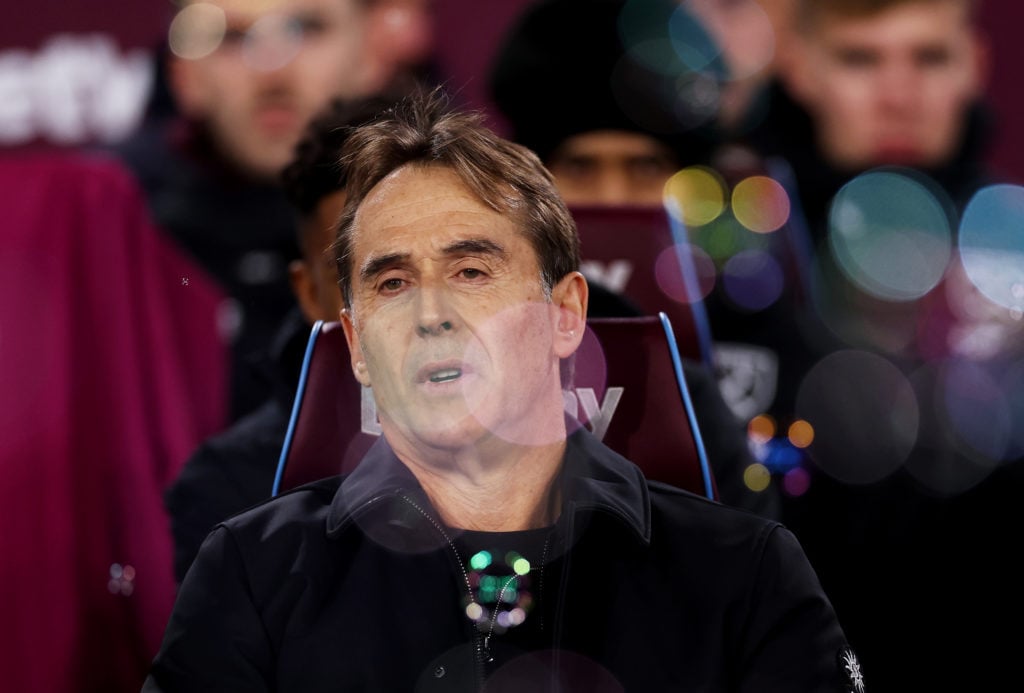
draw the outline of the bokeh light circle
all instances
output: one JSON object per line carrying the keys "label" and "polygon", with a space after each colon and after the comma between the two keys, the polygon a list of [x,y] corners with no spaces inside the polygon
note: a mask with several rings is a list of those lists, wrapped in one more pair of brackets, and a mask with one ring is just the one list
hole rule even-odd
{"label": "bokeh light circle", "polygon": [[666,208],[675,219],[690,227],[705,225],[720,216],[725,208],[726,196],[725,187],[718,174],[710,169],[699,166],[691,166],[676,172],[666,183],[664,189],[664,203]]}
{"label": "bokeh light circle", "polygon": [[755,463],[748,466],[743,473],[743,480],[746,487],[752,491],[757,492],[761,492],[767,489],[771,481],[771,474],[765,465],[759,463]]}
{"label": "bokeh light circle", "polygon": [[807,450],[818,467],[831,476],[846,483],[867,484],[885,478],[905,462],[916,441],[920,418],[920,410],[914,390],[906,377],[893,364],[879,356],[858,350],[842,350],[826,356],[808,371],[799,387],[796,404],[796,414],[814,428],[814,438]]}
{"label": "bokeh light circle", "polygon": [[775,31],[770,17],[760,3],[750,0],[741,2],[717,0],[682,0],[683,8],[693,13],[707,29],[722,50],[723,57],[728,64],[730,80],[746,79],[757,74],[770,67],[775,54]]}
{"label": "bokeh light circle", "polygon": [[737,253],[727,260],[721,271],[721,280],[723,288],[731,302],[744,309],[752,312],[762,310],[776,302],[782,294],[785,283],[783,271],[779,264],[769,253],[758,250],[746,250]]}
{"label": "bokeh light circle", "polygon": [[301,50],[304,36],[302,27],[296,19],[284,15],[270,14],[255,21],[246,33],[243,45],[243,58],[254,69],[268,72],[282,68],[294,59]]}
{"label": "bokeh light circle", "polygon": [[699,248],[686,243],[670,246],[659,253],[655,261],[655,279],[661,292],[670,299],[678,303],[685,304],[697,303],[707,296],[714,287],[714,262]]}
{"label": "bokeh light circle", "polygon": [[203,58],[215,51],[223,40],[227,26],[225,13],[221,8],[210,3],[199,2],[186,5],[175,15],[170,24],[168,32],[168,48],[175,55],[186,60],[195,60]]}
{"label": "bokeh light circle", "polygon": [[810,475],[807,470],[801,467],[797,467],[785,473],[782,480],[782,489],[789,497],[799,497],[806,493],[810,486]]}
{"label": "bokeh light circle", "polygon": [[966,207],[961,219],[958,239],[961,262],[971,282],[991,301],[1010,309],[1024,310],[1024,187],[1004,184],[983,188],[976,193]]}
{"label": "bokeh light circle", "polygon": [[618,28],[622,44],[632,56],[649,69],[665,75],[675,75],[687,72],[699,72],[711,69],[719,69],[721,52],[719,46],[697,18],[681,6],[672,7],[668,4],[653,7],[647,0],[626,0],[619,15]]}
{"label": "bokeh light circle", "polygon": [[777,230],[785,224],[789,217],[791,208],[788,194],[780,183],[767,176],[750,176],[736,184],[733,189],[731,202],[733,214],[744,227],[756,233],[767,233]]}
{"label": "bokeh light circle", "polygon": [[938,195],[938,191],[918,178],[888,170],[877,170],[860,175],[845,185],[834,198],[829,216],[829,247],[840,268],[851,281],[869,294],[888,301],[907,301],[919,298],[936,286],[943,276],[952,253],[952,231],[947,206]]}
{"label": "bokeh light circle", "polygon": [[916,449],[906,465],[907,472],[920,484],[936,496],[949,497],[964,493],[988,477],[999,464],[998,456],[1008,449],[1010,438],[1009,414],[1006,401],[994,379],[975,363],[968,361],[947,361],[922,365],[910,376],[919,398],[925,407]]}
{"label": "bokeh light circle", "polygon": [[698,18],[680,4],[673,12],[668,23],[668,31],[675,54],[685,67],[692,71],[697,72],[715,68],[720,64],[721,49]]}
{"label": "bokeh light circle", "polygon": [[787,437],[793,446],[799,448],[806,448],[813,442],[814,436],[814,431],[812,426],[806,420],[798,420],[791,423],[787,431]]}

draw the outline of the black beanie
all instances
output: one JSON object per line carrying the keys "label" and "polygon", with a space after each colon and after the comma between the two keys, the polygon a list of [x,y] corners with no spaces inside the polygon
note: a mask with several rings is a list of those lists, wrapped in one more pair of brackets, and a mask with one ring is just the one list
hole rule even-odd
{"label": "black beanie", "polygon": [[543,0],[528,7],[508,31],[491,67],[489,86],[491,98],[512,129],[511,138],[535,151],[545,162],[557,146],[570,136],[600,129],[623,130],[651,135],[671,147],[681,166],[706,162],[717,141],[715,118],[721,86],[727,75],[716,44],[694,17],[685,11],[676,0]]}

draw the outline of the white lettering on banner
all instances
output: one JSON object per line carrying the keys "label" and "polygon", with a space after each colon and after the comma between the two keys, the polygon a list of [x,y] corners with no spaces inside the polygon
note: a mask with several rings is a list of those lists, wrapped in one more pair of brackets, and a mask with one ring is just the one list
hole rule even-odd
{"label": "white lettering on banner", "polygon": [[598,440],[603,440],[625,389],[621,387],[608,387],[605,393],[604,402],[599,405],[594,390],[590,388],[577,388],[573,391],[563,391],[563,398],[566,412],[574,417],[580,418],[578,409],[582,406],[586,421],[590,422],[592,432]]}
{"label": "white lettering on banner", "polygon": [[93,142],[112,143],[128,135],[141,121],[153,81],[152,59],[146,51],[136,50],[120,55],[112,36],[97,33],[86,35],[59,34],[51,38],[36,52],[16,48],[0,52],[0,145],[19,145],[40,138],[62,145],[78,145]]}
{"label": "white lettering on banner", "polygon": [[[607,431],[624,391],[623,387],[608,387],[605,393],[604,401],[599,405],[593,388],[579,388],[563,391],[563,399],[565,411],[575,418],[580,418],[578,409],[582,406],[586,421],[590,422],[592,432],[598,440],[602,440]],[[378,436],[383,433],[377,417],[376,407],[371,388],[361,387],[361,432]]]}
{"label": "white lettering on banner", "polygon": [[615,293],[623,293],[633,272],[632,262],[620,258],[606,264],[595,260],[581,260],[581,272],[589,279],[599,283]]}

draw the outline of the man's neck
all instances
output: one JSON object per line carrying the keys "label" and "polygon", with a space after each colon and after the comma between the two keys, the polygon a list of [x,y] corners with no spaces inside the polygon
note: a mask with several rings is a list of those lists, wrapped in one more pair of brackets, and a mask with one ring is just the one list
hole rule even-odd
{"label": "man's neck", "polygon": [[557,481],[565,449],[565,440],[544,446],[509,446],[500,459],[481,457],[478,450],[461,451],[453,455],[453,463],[441,466],[409,458],[395,451],[416,477],[447,526],[480,531],[515,531],[549,526],[554,523],[560,510],[561,496]]}

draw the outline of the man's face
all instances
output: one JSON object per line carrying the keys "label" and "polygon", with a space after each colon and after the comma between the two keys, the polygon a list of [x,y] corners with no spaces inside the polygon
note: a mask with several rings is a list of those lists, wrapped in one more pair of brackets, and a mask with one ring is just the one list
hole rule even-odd
{"label": "man's face", "polygon": [[333,243],[335,226],[343,208],[346,195],[340,190],[321,199],[312,217],[302,221],[310,227],[304,229],[303,259],[293,261],[290,268],[293,291],[307,321],[313,323],[318,320],[331,321],[338,320],[342,306],[336,266],[331,247]]}
{"label": "man's face", "polygon": [[960,142],[968,108],[981,92],[982,46],[970,23],[966,3],[959,0],[942,0],[935,2],[908,2],[867,17],[849,17],[824,14],[806,30],[801,54],[793,61],[790,86],[814,117],[819,147],[830,164],[845,170],[859,170],[884,163],[928,167],[944,164],[953,156]]}
{"label": "man's face", "polygon": [[550,156],[547,165],[565,202],[571,206],[619,206],[623,205],[658,206],[662,204],[664,185],[677,169],[673,152],[653,137],[637,133],[614,130],[599,130],[569,137]]}
{"label": "man's face", "polygon": [[[221,9],[227,26],[215,51],[194,59],[175,58],[172,63],[172,80],[183,111],[206,124],[222,154],[250,176],[273,178],[290,159],[307,122],[334,96],[358,96],[365,90],[359,64],[363,53],[364,13],[357,0],[209,0],[204,8],[216,18],[220,16],[210,5]],[[195,10],[199,3],[191,3],[183,12]]]}
{"label": "man's face", "polygon": [[352,307],[342,315],[358,380],[373,390],[381,425],[395,451],[444,452],[495,445],[552,443],[564,435],[558,361],[574,351],[582,335],[582,316],[565,318],[557,307],[567,294],[582,291],[585,313],[585,284],[574,274],[555,285],[549,301],[543,288],[537,256],[515,220],[486,207],[447,168],[407,166],[392,173],[373,189],[357,211],[352,239]]}

